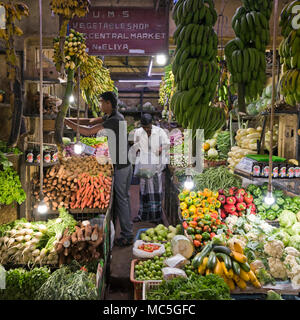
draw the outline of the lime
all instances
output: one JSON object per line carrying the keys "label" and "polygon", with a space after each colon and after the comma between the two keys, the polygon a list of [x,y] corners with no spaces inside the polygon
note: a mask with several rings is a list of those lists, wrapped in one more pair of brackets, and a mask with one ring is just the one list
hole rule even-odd
{"label": "lime", "polygon": [[155,271],[155,266],[151,265],[149,269],[151,271]]}
{"label": "lime", "polygon": [[155,261],[159,260],[159,258],[160,257],[156,256],[152,259]]}
{"label": "lime", "polygon": [[149,271],[146,273],[149,278],[151,275],[151,271]]}

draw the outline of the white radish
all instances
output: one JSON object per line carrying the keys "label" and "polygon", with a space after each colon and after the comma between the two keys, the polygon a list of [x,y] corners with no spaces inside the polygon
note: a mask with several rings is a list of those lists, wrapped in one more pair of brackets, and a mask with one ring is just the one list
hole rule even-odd
{"label": "white radish", "polygon": [[37,238],[41,238],[43,235],[43,233],[41,232],[37,232],[33,235]]}
{"label": "white radish", "polygon": [[90,221],[86,220],[84,221],[82,221],[82,226],[84,226],[84,227],[88,225],[90,225]]}
{"label": "white radish", "polygon": [[62,223],[63,220],[61,218],[57,218],[56,221],[56,223]]}
{"label": "white radish", "polygon": [[31,229],[26,229],[26,235],[32,235],[34,231]]}
{"label": "white radish", "polygon": [[7,244],[10,239],[8,236],[5,236],[3,239],[4,244]]}
{"label": "white radish", "polygon": [[24,240],[27,242],[28,241],[30,241],[31,237],[31,235],[27,234],[28,235],[24,236]]}
{"label": "white radish", "polygon": [[44,225],[41,224],[36,227],[38,228],[40,232],[45,232],[47,229],[48,228]]}
{"label": "white radish", "polygon": [[8,255],[10,256],[14,254],[18,249],[14,247],[12,248],[10,248],[7,252]]}
{"label": "white radish", "polygon": [[24,236],[18,236],[18,237],[14,239],[18,242],[22,242],[24,240]]}
{"label": "white radish", "polygon": [[27,230],[28,229],[32,228],[32,224],[30,223],[25,223],[24,226]]}
{"label": "white radish", "polygon": [[17,234],[17,230],[13,229],[12,230],[11,229],[9,233],[11,237],[13,237]]}
{"label": "white radish", "polygon": [[43,248],[40,253],[40,257],[43,258],[47,255],[47,251],[49,251],[47,249]]}
{"label": "white radish", "polygon": [[8,242],[7,243],[8,248],[9,247],[15,242],[15,238],[9,238]]}
{"label": "white radish", "polygon": [[39,256],[40,254],[40,250],[39,249],[35,249],[32,253],[32,256],[35,257]]}
{"label": "white radish", "polygon": [[31,241],[32,244],[36,244],[39,243],[40,240],[37,238],[33,238]]}

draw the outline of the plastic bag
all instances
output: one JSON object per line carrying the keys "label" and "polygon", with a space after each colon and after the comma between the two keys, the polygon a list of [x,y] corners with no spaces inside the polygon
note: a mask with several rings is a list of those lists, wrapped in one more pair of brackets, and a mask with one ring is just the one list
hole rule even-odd
{"label": "plastic bag", "polygon": [[164,268],[162,268],[163,279],[166,280],[170,280],[174,278],[181,277],[187,278],[187,277],[186,273],[182,270],[178,268],[174,268],[166,267]]}
{"label": "plastic bag", "polygon": [[182,268],[188,261],[185,257],[180,254],[176,254],[176,255],[168,258],[163,262],[167,265],[166,266],[173,268]]}
{"label": "plastic bag", "polygon": [[161,247],[159,249],[152,252],[147,252],[138,248],[140,245],[145,244],[149,245],[150,243],[146,242],[145,242],[141,240],[136,240],[133,247],[133,255],[138,258],[152,258],[155,256],[160,256],[165,253],[165,248],[163,244],[159,243],[151,243],[151,244],[157,245]]}

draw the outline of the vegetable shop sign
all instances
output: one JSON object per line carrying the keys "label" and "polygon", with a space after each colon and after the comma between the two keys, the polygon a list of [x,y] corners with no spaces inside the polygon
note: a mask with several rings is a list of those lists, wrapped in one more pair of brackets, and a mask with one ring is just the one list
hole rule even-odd
{"label": "vegetable shop sign", "polygon": [[70,28],[85,34],[88,53],[91,55],[154,55],[160,53],[168,53],[168,43],[169,33],[168,35],[169,21],[168,10],[162,9],[157,11],[153,8],[139,8],[135,7],[123,8],[101,7],[92,7],[89,12],[85,17],[72,19],[70,23]]}

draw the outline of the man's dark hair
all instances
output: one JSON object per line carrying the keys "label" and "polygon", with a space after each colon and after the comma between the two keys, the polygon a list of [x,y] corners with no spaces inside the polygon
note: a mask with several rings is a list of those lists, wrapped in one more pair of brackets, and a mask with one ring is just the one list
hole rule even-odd
{"label": "man's dark hair", "polygon": [[109,91],[102,93],[100,96],[103,100],[108,101],[110,101],[113,109],[115,109],[117,106],[117,98],[114,92],[110,91]]}
{"label": "man's dark hair", "polygon": [[141,124],[142,126],[146,126],[152,123],[152,116],[150,114],[144,113],[146,114],[142,114],[141,119]]}

